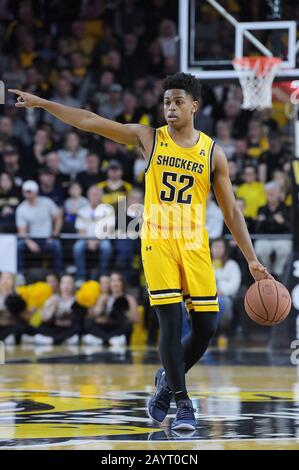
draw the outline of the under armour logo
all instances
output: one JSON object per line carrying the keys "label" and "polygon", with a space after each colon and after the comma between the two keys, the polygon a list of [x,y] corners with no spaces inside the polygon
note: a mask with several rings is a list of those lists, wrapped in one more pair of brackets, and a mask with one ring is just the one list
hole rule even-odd
{"label": "under armour logo", "polygon": [[152,250],[152,246],[146,246],[146,251]]}
{"label": "under armour logo", "polygon": [[168,143],[165,143],[161,142],[160,145],[161,147],[165,146],[166,148],[168,145]]}
{"label": "under armour logo", "polygon": [[205,150],[203,148],[200,152],[200,156],[206,156]]}

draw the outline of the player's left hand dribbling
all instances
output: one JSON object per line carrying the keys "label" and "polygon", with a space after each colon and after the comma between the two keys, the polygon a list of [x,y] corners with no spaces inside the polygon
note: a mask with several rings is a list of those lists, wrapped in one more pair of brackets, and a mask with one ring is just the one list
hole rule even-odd
{"label": "player's left hand dribbling", "polygon": [[273,276],[268,272],[267,268],[257,261],[252,261],[248,263],[248,265],[249,269],[255,281],[258,281],[264,279],[270,279],[274,280]]}

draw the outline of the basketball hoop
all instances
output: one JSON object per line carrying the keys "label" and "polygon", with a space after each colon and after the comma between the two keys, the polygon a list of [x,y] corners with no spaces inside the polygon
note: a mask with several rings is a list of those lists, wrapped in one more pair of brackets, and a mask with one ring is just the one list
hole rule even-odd
{"label": "basketball hoop", "polygon": [[282,61],[280,58],[274,57],[259,56],[257,57],[243,57],[239,59],[234,59],[233,64],[239,78],[243,92],[243,101],[242,108],[252,110],[256,109],[260,110],[272,107],[272,84],[277,71]]}

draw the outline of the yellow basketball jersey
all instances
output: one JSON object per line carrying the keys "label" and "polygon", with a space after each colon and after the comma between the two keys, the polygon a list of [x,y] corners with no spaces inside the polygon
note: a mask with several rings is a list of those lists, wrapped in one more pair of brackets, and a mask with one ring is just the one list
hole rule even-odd
{"label": "yellow basketball jersey", "polygon": [[182,229],[185,234],[191,227],[192,231],[198,226],[204,227],[206,219],[206,202],[210,187],[211,158],[214,145],[214,141],[204,133],[200,131],[198,141],[193,147],[187,148],[177,145],[171,137],[167,125],[155,130],[155,135],[153,149],[146,169],[145,178],[146,193],[145,193],[144,222],[166,229]]}

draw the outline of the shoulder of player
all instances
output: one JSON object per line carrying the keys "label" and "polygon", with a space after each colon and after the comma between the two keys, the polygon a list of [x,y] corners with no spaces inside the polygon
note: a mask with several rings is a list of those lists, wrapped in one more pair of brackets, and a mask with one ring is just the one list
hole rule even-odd
{"label": "shoulder of player", "polygon": [[220,146],[215,143],[212,152],[213,152],[212,157],[211,164],[212,166],[211,171],[214,172],[221,172],[221,173],[227,170],[228,166],[227,165],[227,158],[223,150]]}
{"label": "shoulder of player", "polygon": [[153,148],[156,133],[154,128],[153,128],[149,126],[139,124],[137,130],[136,128],[136,133],[138,138],[137,147],[140,151],[146,160],[151,153]]}
{"label": "shoulder of player", "polygon": [[138,124],[137,134],[141,143],[142,145],[144,149],[147,144],[148,146],[149,140],[151,144],[152,143],[155,135],[155,129],[149,126]]}

